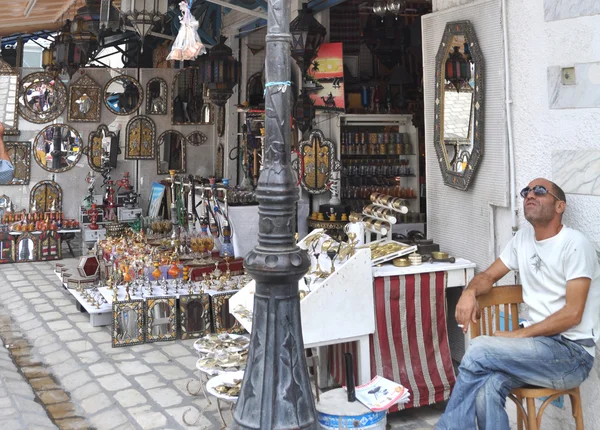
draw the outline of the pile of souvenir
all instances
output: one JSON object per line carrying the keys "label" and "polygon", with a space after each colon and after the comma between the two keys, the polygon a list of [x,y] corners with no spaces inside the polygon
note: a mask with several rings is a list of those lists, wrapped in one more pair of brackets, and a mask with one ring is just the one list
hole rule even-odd
{"label": "pile of souvenir", "polygon": [[196,368],[201,371],[209,375],[217,375],[226,372],[234,372],[244,370],[246,366],[249,343],[250,341],[248,336],[231,334],[223,333],[225,334],[209,334],[199,339],[194,343],[194,347],[197,351],[199,355]]}

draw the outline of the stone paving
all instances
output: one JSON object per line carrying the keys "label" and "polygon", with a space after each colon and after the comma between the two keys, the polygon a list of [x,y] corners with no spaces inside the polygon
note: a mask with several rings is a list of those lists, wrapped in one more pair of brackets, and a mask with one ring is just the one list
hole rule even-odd
{"label": "stone paving", "polygon": [[[88,315],[77,310],[74,299],[62,286],[54,272],[55,262],[38,262],[0,266],[0,336],[6,348],[0,346],[0,421],[3,428],[14,430],[55,428],[66,429],[142,429],[221,428],[222,424],[217,412],[215,398],[210,405],[204,395],[192,396],[186,389],[187,384],[194,393],[199,389],[195,367],[197,355],[193,348],[193,340],[161,342],[112,349],[109,327],[91,327]],[[401,412],[390,416],[388,428],[419,429],[433,429],[442,410],[435,407]],[[222,404],[223,414],[228,425],[232,420],[228,404]],[[182,416],[187,410],[186,420],[192,427],[185,426]]]}

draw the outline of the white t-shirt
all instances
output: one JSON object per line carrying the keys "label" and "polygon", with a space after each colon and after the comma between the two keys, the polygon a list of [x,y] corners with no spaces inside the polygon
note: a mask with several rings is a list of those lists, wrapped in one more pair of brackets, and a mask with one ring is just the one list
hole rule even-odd
{"label": "white t-shirt", "polygon": [[[600,267],[595,248],[581,232],[564,226],[556,236],[540,241],[536,241],[533,226],[528,226],[517,232],[499,257],[510,270],[519,270],[523,291],[523,298],[529,309],[529,318],[533,323],[537,323],[563,308],[566,302],[566,283],[570,280],[583,277],[592,279],[581,322],[561,334],[567,338],[573,340],[592,340],[596,343],[600,336]],[[595,355],[595,346],[584,347],[591,355]]]}

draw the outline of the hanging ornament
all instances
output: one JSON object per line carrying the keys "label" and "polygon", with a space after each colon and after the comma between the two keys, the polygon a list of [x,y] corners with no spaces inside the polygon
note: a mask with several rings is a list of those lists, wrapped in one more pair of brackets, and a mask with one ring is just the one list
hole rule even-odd
{"label": "hanging ornament", "polygon": [[202,43],[198,34],[199,23],[191,13],[189,4],[183,1],[178,4],[183,15],[180,18],[181,25],[179,31],[171,49],[171,53],[167,56],[167,60],[194,60],[198,56],[206,53],[206,48]]}

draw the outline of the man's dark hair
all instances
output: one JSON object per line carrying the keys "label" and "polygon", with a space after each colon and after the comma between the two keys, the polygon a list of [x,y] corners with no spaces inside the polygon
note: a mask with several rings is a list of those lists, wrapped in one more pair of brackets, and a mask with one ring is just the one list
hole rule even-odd
{"label": "man's dark hair", "polygon": [[566,196],[564,192],[558,185],[553,182],[551,182],[552,184],[553,192],[558,198],[566,203]]}

